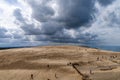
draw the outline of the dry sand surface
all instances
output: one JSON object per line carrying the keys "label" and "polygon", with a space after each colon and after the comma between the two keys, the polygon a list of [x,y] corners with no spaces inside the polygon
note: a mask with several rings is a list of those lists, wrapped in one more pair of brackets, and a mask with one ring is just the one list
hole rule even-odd
{"label": "dry sand surface", "polygon": [[1,50],[0,51],[0,80],[120,80],[120,53],[118,52],[113,52],[96,49],[86,47],[72,46],[45,46],[43,47],[24,48],[15,49]]}

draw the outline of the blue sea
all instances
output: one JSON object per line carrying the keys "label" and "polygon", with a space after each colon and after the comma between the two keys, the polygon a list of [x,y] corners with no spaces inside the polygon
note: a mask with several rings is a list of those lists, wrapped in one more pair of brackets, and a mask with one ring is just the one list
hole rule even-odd
{"label": "blue sea", "polygon": [[93,48],[98,48],[99,49],[112,51],[116,52],[120,52],[120,46],[97,46],[93,45],[95,46],[89,46]]}

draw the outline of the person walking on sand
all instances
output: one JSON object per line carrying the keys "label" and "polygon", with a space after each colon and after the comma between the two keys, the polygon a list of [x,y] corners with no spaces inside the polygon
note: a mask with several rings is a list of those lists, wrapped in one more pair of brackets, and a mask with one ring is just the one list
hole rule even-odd
{"label": "person walking on sand", "polygon": [[101,58],[97,57],[97,61],[101,60],[99,59]]}
{"label": "person walking on sand", "polygon": [[56,72],[55,74],[55,78],[58,78]]}
{"label": "person walking on sand", "polygon": [[90,68],[90,74],[93,74],[92,70]]}
{"label": "person walking on sand", "polygon": [[34,79],[33,74],[31,74],[31,78],[29,79],[33,80]]}

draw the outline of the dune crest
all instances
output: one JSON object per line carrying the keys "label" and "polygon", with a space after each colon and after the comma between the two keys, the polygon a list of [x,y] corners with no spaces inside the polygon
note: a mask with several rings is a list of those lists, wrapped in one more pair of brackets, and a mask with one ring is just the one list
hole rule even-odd
{"label": "dune crest", "polygon": [[[97,49],[90,48],[86,47],[74,46],[69,46],[65,45],[67,46],[46,46],[40,47],[26,48],[12,49],[4,50],[0,50],[0,80],[30,80],[31,78],[35,78],[31,80],[104,80],[118,80],[120,77],[119,78],[120,70],[120,53],[118,52],[114,52]],[[110,74],[115,74],[110,76],[109,77]],[[104,75],[102,74],[106,74],[106,76]],[[81,74],[78,73],[80,72]]]}

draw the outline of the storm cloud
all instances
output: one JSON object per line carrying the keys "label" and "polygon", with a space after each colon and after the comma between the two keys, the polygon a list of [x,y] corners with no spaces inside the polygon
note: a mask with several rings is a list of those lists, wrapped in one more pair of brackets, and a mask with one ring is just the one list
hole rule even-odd
{"label": "storm cloud", "polygon": [[8,34],[7,33],[8,31],[4,28],[0,27],[0,38],[8,38],[12,37]]}
{"label": "storm cloud", "polygon": [[28,24],[22,14],[20,9],[16,9],[14,12],[14,15],[17,20],[18,21],[23,25],[19,26],[23,29],[26,35],[33,35],[35,36],[35,40],[51,41],[54,42],[77,42],[82,41],[78,39],[80,39],[84,40],[85,37],[82,36],[81,32],[78,32],[82,29],[80,29],[82,26],[87,27],[89,26],[87,26],[92,19],[92,15],[94,12],[94,0],[89,0],[91,1],[85,0],[75,0],[77,1],[69,0],[40,0],[42,1],[34,0],[27,0],[27,2],[30,6],[32,10],[32,14],[31,17],[36,20],[36,21],[40,23],[40,25],[35,25],[34,23],[30,23]]}
{"label": "storm cloud", "polygon": [[91,24],[94,19],[94,14],[96,11],[95,5],[98,1],[100,4],[105,6],[112,3],[112,1],[110,0],[102,1],[104,0],[97,0],[99,1],[93,0],[75,0],[77,1],[69,0],[32,0],[27,0],[26,3],[31,7],[32,11],[31,18],[41,24],[35,25],[35,23],[27,23],[27,19],[23,17],[22,12],[22,10],[18,9],[17,8],[14,12],[14,15],[16,18],[22,25],[20,26],[25,33],[25,35],[33,35],[35,41],[47,41],[54,42],[77,43],[81,42],[84,43],[88,42],[88,43],[92,41],[99,41],[97,37],[100,35],[90,33],[88,32],[83,34],[83,31],[91,27]]}
{"label": "storm cloud", "polygon": [[[29,42],[42,42],[69,43],[91,44],[95,44],[98,43],[100,44],[106,40],[107,43],[107,39],[106,39],[107,35],[111,35],[113,33],[115,34],[116,29],[115,26],[119,27],[118,26],[120,20],[118,19],[119,15],[118,14],[120,10],[118,9],[120,6],[116,6],[117,3],[120,3],[119,0],[14,0],[16,1],[10,0],[5,0],[6,3],[13,6],[11,10],[10,9],[12,18],[14,20],[13,24],[15,24],[15,29],[12,30],[8,30],[14,39],[13,41],[18,40],[19,43],[26,41]],[[0,37],[4,38],[5,37],[10,37],[7,35],[7,31],[3,29],[0,30],[1,32]],[[13,31],[16,29],[17,29],[17,31]],[[118,40],[118,38],[114,38],[117,40]],[[115,35],[119,35],[118,33]],[[9,28],[11,29],[13,27]],[[109,33],[110,31],[111,33],[111,34]]]}
{"label": "storm cloud", "polygon": [[113,0],[98,0],[100,3],[101,4],[105,6],[110,4],[115,1]]}
{"label": "storm cloud", "polygon": [[[92,14],[94,11],[94,0],[75,0],[77,1],[69,0],[43,0],[39,1],[35,0],[34,1],[32,0],[28,0],[28,2],[32,9],[33,13],[32,12],[32,17],[41,22],[46,22],[53,21],[57,22],[56,21],[60,23],[63,23],[65,28],[77,28],[83,25],[86,25],[92,18]],[[53,8],[55,7],[59,8],[57,10]],[[56,4],[58,6],[53,6]],[[57,14],[57,16],[54,15]]]}

